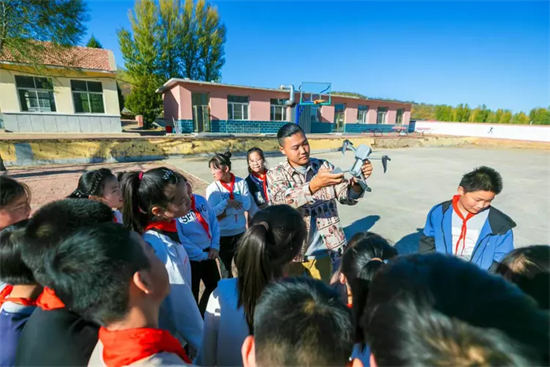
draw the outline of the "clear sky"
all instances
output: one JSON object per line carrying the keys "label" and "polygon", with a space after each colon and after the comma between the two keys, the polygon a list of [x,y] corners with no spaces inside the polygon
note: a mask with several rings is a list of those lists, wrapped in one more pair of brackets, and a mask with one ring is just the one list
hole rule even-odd
{"label": "clear sky", "polygon": [[[222,70],[222,82],[226,83],[275,88],[282,84],[298,85],[303,81],[331,81],[333,90],[358,92],[370,97],[391,98],[438,104],[443,103],[453,105],[468,103],[471,108],[484,103],[491,109],[502,108],[527,112],[533,107],[550,105],[550,1],[489,1],[485,2],[465,1],[403,1],[352,1],[257,1],[214,1],[227,28],[226,63]],[[133,1],[89,0],[90,20],[84,44],[92,32],[105,47],[114,51],[117,64],[124,65],[115,30],[121,27],[129,28],[128,12],[133,6]]]}

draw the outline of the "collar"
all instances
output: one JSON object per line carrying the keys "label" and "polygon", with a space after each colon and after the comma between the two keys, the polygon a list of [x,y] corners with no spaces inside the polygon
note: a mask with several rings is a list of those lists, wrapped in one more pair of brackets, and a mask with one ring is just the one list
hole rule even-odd
{"label": "collar", "polygon": [[[310,158],[309,162],[306,169],[306,174],[309,170],[313,170],[314,173],[316,173],[321,165],[321,163],[318,159],[312,158]],[[291,175],[295,173],[299,173],[289,162],[287,158],[283,163],[283,167],[289,175]]]}
{"label": "collar", "polygon": [[169,222],[161,221],[157,221],[149,223],[145,228],[144,232],[147,232],[148,230],[155,229],[159,231],[175,233],[177,233],[177,229],[176,222],[174,219]]}

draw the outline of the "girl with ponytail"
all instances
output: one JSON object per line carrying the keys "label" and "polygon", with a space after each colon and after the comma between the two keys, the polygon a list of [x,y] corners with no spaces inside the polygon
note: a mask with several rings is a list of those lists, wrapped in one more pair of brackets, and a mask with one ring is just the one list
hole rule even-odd
{"label": "girl with ponytail", "polygon": [[103,168],[86,172],[80,177],[77,188],[67,198],[78,198],[94,200],[101,202],[113,209],[113,220],[118,223],[123,223],[122,213],[118,210],[121,209],[123,205],[123,197],[119,182],[116,176],[108,169]]}
{"label": "girl with ponytail", "polygon": [[284,269],[298,254],[307,236],[306,226],[299,212],[287,205],[269,206],[255,215],[248,230],[241,239],[235,261],[238,274],[238,279],[225,279],[220,281],[216,290],[212,294],[206,308],[203,344],[194,363],[203,366],[242,366],[241,347],[246,337],[252,333],[253,317],[256,304],[265,287],[270,283],[284,276]]}
{"label": "girl with ponytail", "polygon": [[170,286],[170,292],[161,305],[161,310],[159,320],[159,328],[170,331],[176,338],[185,340],[196,351],[200,346],[203,330],[203,321],[192,292],[192,285],[190,261],[185,249],[188,241],[184,234],[182,226],[177,219],[186,215],[191,210],[191,200],[188,183],[182,174],[165,167],[160,167],[144,172],[130,172],[123,175],[121,183],[124,195],[124,206],[123,211],[124,225],[128,228],[142,234],[144,240],[152,246],[156,254],[164,263],[168,271]]}
{"label": "girl with ponytail", "polygon": [[365,232],[354,235],[344,253],[341,264],[340,273],[340,282],[346,286],[348,298],[348,307],[352,308],[353,319],[355,327],[355,335],[356,345],[353,351],[352,358],[358,358],[362,361],[364,366],[368,366],[370,354],[364,343],[364,333],[361,325],[361,321],[367,300],[370,284],[375,274],[381,267],[385,266],[388,260],[398,255],[397,250],[388,243],[384,238],[377,234],[370,232]]}

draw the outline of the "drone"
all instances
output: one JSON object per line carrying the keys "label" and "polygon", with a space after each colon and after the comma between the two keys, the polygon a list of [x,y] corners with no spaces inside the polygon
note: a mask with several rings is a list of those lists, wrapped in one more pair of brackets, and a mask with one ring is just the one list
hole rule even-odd
{"label": "drone", "polygon": [[349,172],[352,176],[356,178],[363,189],[368,192],[371,192],[372,190],[367,184],[364,176],[361,169],[363,165],[365,160],[382,160],[383,170],[385,174],[387,170],[388,161],[392,161],[388,155],[384,155],[381,157],[370,157],[372,150],[370,146],[362,144],[355,148],[352,142],[347,139],[343,141],[342,150],[342,154],[345,155],[346,151],[349,150],[353,151],[355,154],[355,161],[353,165],[350,170],[344,171],[338,168],[334,169],[332,173],[345,173]]}

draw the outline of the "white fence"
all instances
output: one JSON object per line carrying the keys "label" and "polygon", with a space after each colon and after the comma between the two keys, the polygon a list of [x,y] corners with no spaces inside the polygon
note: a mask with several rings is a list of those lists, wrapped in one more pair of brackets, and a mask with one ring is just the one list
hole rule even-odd
{"label": "white fence", "polygon": [[480,123],[465,123],[443,122],[438,122],[416,121],[416,129],[429,129],[430,133],[441,135],[466,136],[502,139],[507,139],[546,142],[550,142],[550,125],[512,125],[502,124]]}

